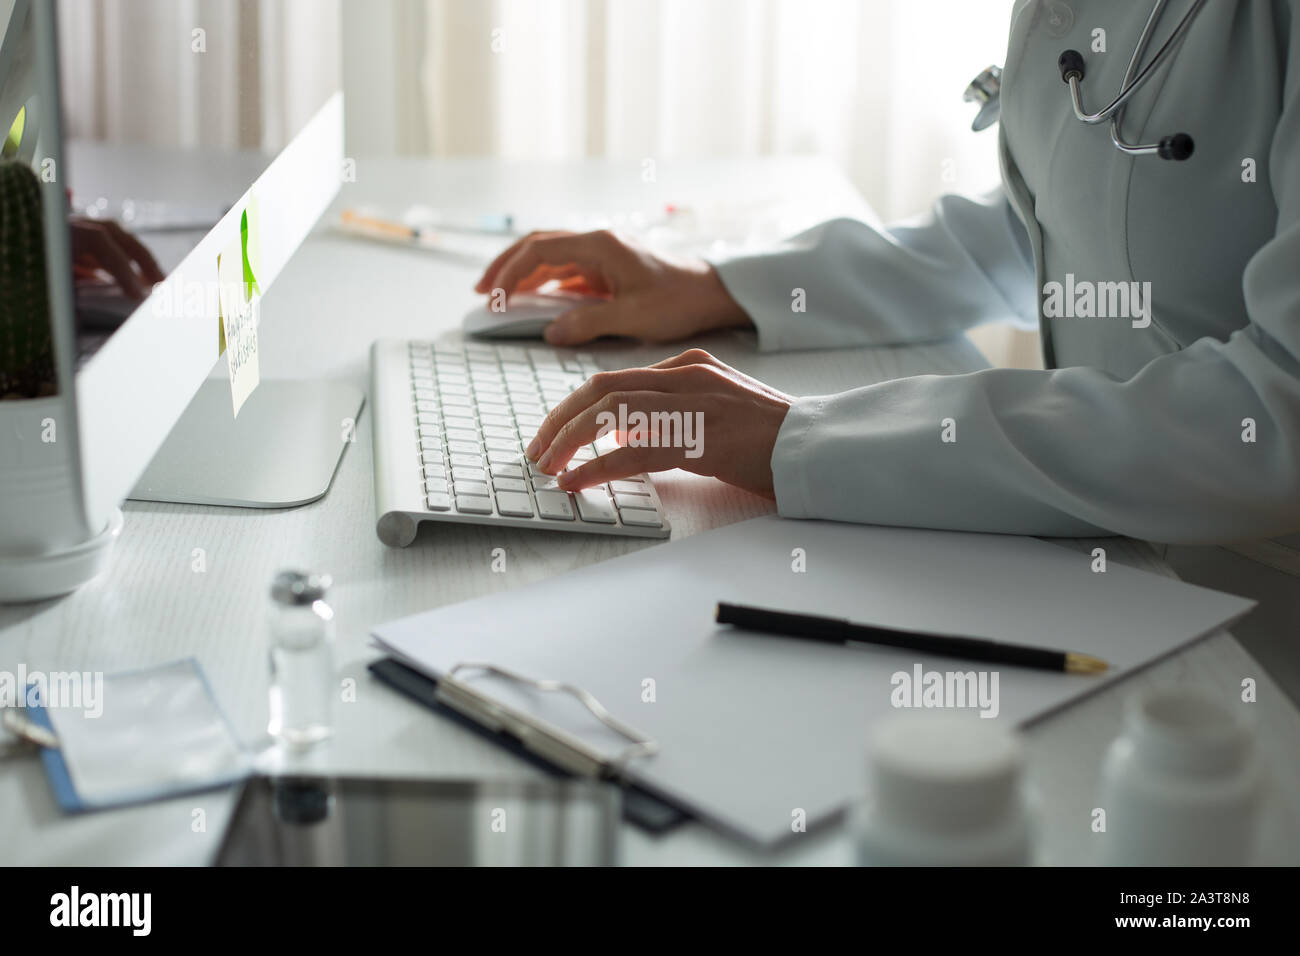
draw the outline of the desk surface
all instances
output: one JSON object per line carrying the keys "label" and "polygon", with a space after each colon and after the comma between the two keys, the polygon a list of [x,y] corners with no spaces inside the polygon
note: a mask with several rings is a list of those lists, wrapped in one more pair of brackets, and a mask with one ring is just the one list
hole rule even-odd
{"label": "desk surface", "polygon": [[[255,745],[264,735],[267,678],[263,632],[269,581],[284,566],[308,566],[333,573],[339,678],[356,680],[356,702],[339,705],[336,738],[306,758],[310,765],[348,774],[525,778],[535,772],[470,733],[408,702],[368,677],[368,628],[377,622],[544,578],[653,544],[628,539],[428,525],[409,549],[389,550],[375,536],[368,408],[326,498],[302,509],[263,511],[139,503],[125,505],[126,525],[109,573],[68,598],[24,607],[0,607],[0,670],[122,670],[189,656],[198,657],[243,740]],[[395,211],[417,200],[450,215],[470,215],[484,209],[524,212],[539,221],[586,224],[601,209],[633,215],[669,202],[722,204],[760,197],[768,209],[801,210],[786,229],[838,214],[864,214],[860,198],[832,167],[807,160],[659,165],[654,182],[644,182],[640,162],[538,165],[469,161],[363,160],[338,205],[371,202]],[[374,337],[452,336],[462,314],[473,304],[474,267],[424,252],[389,248],[340,237],[323,229],[307,243],[266,296],[260,337],[263,377],[334,377],[366,386],[367,346]],[[1120,727],[1122,699],[1142,684],[1193,684],[1234,699],[1245,676],[1257,679],[1260,738],[1274,791],[1265,820],[1265,861],[1300,863],[1300,714],[1231,636],[1221,633],[1029,728],[1029,766],[1044,807],[1043,845],[1049,862],[1090,862],[1090,813],[1101,754]],[[231,808],[231,793],[220,792],[74,818],[58,813],[38,760],[0,761],[0,863],[199,864],[209,860]],[[797,393],[828,392],[903,374],[966,372],[986,364],[966,339],[918,347],[759,355],[749,333],[729,333],[696,343],[780,388]],[[766,856],[692,823],[659,840],[625,827],[624,858],[631,863],[844,863],[852,858],[841,826],[794,837],[780,852]],[[677,537],[772,511],[770,503],[676,471],[656,480]],[[606,368],[657,360],[679,347],[603,346],[595,350]],[[506,549],[506,572],[491,571],[494,548]]]}

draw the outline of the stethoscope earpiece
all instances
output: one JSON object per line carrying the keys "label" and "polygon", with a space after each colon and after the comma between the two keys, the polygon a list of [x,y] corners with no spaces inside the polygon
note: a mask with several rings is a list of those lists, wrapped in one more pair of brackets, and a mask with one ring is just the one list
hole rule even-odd
{"label": "stethoscope earpiece", "polygon": [[1191,136],[1185,133],[1178,133],[1161,139],[1157,148],[1160,158],[1169,160],[1182,161],[1188,159],[1194,151],[1194,142]]}
{"label": "stethoscope earpiece", "polygon": [[1058,63],[1062,80],[1067,83],[1073,78],[1081,81],[1085,75],[1084,61],[1082,56],[1078,51],[1070,49],[1063,52],[1058,59]]}

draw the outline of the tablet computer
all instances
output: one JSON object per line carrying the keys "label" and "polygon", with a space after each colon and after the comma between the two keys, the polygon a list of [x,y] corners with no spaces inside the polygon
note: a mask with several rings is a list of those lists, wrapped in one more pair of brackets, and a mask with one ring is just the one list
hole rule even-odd
{"label": "tablet computer", "polygon": [[251,777],[244,785],[213,863],[219,866],[323,866],[612,865],[617,863],[621,794],[615,786],[587,780],[489,781],[396,779],[287,775]]}

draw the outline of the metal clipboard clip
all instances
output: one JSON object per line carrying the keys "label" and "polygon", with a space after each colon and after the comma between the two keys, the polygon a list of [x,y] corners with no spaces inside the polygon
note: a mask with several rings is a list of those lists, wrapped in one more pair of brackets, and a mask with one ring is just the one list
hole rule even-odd
{"label": "metal clipboard clip", "polygon": [[24,715],[11,708],[0,708],[0,725],[12,736],[7,739],[0,737],[0,759],[10,757],[20,756],[36,752],[41,748],[58,749],[60,745],[57,737],[50,731],[32,721]]}
{"label": "metal clipboard clip", "polygon": [[[486,728],[511,735],[531,752],[560,767],[579,776],[622,780],[626,764],[629,760],[656,755],[660,748],[657,742],[616,718],[591,694],[579,687],[556,680],[536,680],[485,662],[463,662],[457,664],[438,680],[435,695],[439,701]],[[545,724],[530,714],[493,700],[454,675],[466,671],[482,671],[540,691],[565,693],[575,698],[604,725],[629,741],[629,745],[609,759],[578,738],[562,730]]]}

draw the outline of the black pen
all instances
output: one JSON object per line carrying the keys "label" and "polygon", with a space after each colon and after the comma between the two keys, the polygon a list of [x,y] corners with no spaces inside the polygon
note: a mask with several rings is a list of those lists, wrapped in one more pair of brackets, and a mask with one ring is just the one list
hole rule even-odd
{"label": "black pen", "polygon": [[842,619],[719,603],[716,610],[716,622],[755,631],[840,644],[858,642],[894,647],[924,653],[1073,673],[1096,674],[1104,672],[1109,666],[1106,661],[1084,654],[1003,643],[986,639],[955,636],[855,623]]}

